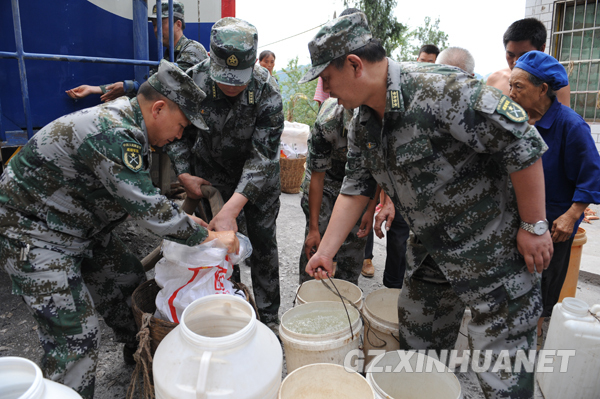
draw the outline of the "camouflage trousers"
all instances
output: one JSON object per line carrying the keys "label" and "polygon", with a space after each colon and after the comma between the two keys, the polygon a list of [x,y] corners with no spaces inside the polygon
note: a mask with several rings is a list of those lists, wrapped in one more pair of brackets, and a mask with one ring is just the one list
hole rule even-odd
{"label": "camouflage trousers", "polygon": [[260,318],[263,323],[275,322],[279,320],[278,315],[280,304],[280,290],[278,249],[276,235],[276,221],[279,211],[280,203],[278,198],[269,212],[262,212],[253,204],[249,202],[244,206],[243,210],[237,218],[238,230],[249,238],[252,245],[252,255],[244,262],[250,267],[253,291]]}
{"label": "camouflage trousers", "polygon": [[[493,366],[498,361],[499,355],[504,356],[508,352],[510,364],[514,365],[518,350],[523,350],[525,354],[529,354],[529,349],[536,349],[536,326],[542,310],[540,284],[534,285],[532,289],[519,297],[511,299],[503,286],[469,303],[464,303],[454,291],[435,262],[428,255],[422,265],[409,277],[405,278],[404,285],[399,299],[400,349],[407,350],[434,350],[438,351],[454,349],[465,307],[469,307],[473,317],[468,326],[470,353],[475,354],[474,350],[492,351],[491,366],[484,371],[476,373],[486,398],[534,398],[534,373],[521,368],[521,372],[508,372],[501,367],[496,373]],[[481,359],[478,365],[485,363]]]}
{"label": "camouflage trousers", "polygon": [[73,388],[84,398],[93,398],[94,393],[95,377],[101,335],[96,310],[113,330],[119,342],[134,343],[137,330],[131,310],[131,296],[136,287],[146,278],[140,262],[117,236],[113,235],[107,247],[96,245],[93,249],[93,259],[70,255],[32,246],[26,259],[21,260],[21,244],[0,235],[0,257],[2,265],[11,277],[13,294],[21,295],[38,325],[38,333],[43,350],[42,367],[45,377]]}
{"label": "camouflage trousers", "polygon": [[[367,237],[361,238],[357,237],[357,233],[359,229],[362,217],[357,222],[336,254],[337,269],[336,267],[335,278],[345,280],[357,285],[362,268],[365,248],[367,241]],[[319,233],[322,238],[327,228],[335,202],[338,197],[324,190],[319,217]],[[301,284],[312,279],[305,271],[308,260],[304,250],[304,245],[302,245],[299,263],[299,283]],[[309,213],[308,194],[304,193],[301,200],[301,205],[306,217],[305,240],[309,231]]]}

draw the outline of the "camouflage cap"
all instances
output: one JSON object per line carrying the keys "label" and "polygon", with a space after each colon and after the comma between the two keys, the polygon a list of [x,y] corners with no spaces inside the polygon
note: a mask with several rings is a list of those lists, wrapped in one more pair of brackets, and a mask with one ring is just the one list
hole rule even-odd
{"label": "camouflage cap", "polygon": [[[182,20],[184,20],[184,4],[178,1],[173,1],[173,16]],[[168,7],[168,2],[161,2],[162,12],[162,18],[169,18]],[[157,19],[157,8],[155,3],[152,9],[152,14],[148,19]]]}
{"label": "camouflage cap", "polygon": [[211,78],[217,82],[233,86],[241,86],[246,84],[250,81],[253,69],[256,59],[258,39],[257,29],[254,26],[243,20],[235,18],[227,17],[216,22],[213,26],[211,31],[210,48],[210,58],[211,62],[210,71]]}
{"label": "camouflage cap", "polygon": [[323,70],[335,59],[351,52],[368,44],[372,37],[365,14],[361,12],[358,12],[334,19],[325,24],[308,44],[309,49],[311,56],[311,67],[307,73],[303,76],[299,83],[304,83],[316,79]]}
{"label": "camouflage cap", "polygon": [[200,104],[207,95],[195,84],[193,80],[174,64],[163,59],[161,61],[157,72],[148,79],[148,83],[156,90],[170,100],[177,104],[181,110],[191,122],[192,124],[201,129],[208,130],[207,125],[201,115]]}

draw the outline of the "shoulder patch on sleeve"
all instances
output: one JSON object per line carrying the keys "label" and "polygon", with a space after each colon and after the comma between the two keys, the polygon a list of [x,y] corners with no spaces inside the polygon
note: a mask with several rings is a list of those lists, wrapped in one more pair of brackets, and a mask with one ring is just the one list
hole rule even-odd
{"label": "shoulder patch on sleeve", "polygon": [[513,122],[524,122],[528,120],[528,116],[526,112],[522,107],[505,95],[502,96],[496,108],[496,110],[499,114],[503,115]]}
{"label": "shoulder patch on sleeve", "polygon": [[131,142],[122,142],[122,158],[125,166],[131,170],[136,173],[141,170],[143,165],[142,154],[142,147],[139,143]]}

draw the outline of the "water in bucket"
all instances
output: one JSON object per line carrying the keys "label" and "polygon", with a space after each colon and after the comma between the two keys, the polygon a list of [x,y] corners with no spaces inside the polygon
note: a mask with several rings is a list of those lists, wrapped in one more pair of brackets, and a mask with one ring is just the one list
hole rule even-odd
{"label": "water in bucket", "polygon": [[335,309],[325,308],[323,309],[315,309],[309,312],[296,315],[288,320],[286,320],[286,327],[291,331],[301,334],[311,334],[315,335],[333,333],[348,328],[349,322],[346,312],[342,309]]}
{"label": "water in bucket", "polygon": [[303,366],[316,363],[330,363],[342,365],[346,356],[359,347],[359,339],[362,328],[362,322],[357,310],[347,304],[347,310],[350,317],[349,322],[344,305],[340,302],[310,302],[288,310],[281,319],[279,335],[284,347],[288,372],[291,372]]}

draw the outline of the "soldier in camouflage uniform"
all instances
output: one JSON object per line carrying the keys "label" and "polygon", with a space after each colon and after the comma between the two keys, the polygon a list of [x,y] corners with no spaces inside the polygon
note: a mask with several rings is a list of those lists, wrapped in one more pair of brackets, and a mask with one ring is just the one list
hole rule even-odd
{"label": "soldier in camouflage uniform", "polygon": [[93,398],[100,334],[95,308],[114,331],[119,341],[126,343],[124,353],[130,361],[135,342],[136,328],[130,308],[132,292],[145,278],[141,263],[111,231],[129,216],[157,235],[176,242],[192,246],[217,237],[235,251],[237,242],[232,232],[222,233],[208,232],[200,219],[188,216],[153,187],[150,175],[150,145],[161,146],[181,137],[184,127],[191,123],[200,128],[205,128],[198,105],[206,95],[179,68],[163,60],[158,72],[142,85],[137,99],[122,97],[110,103],[82,110],[57,119],[39,131],[10,162],[0,179],[0,263],[11,277],[13,294],[22,295],[39,326],[38,331],[44,352],[42,367],[46,377],[72,387],[85,398]]}
{"label": "soldier in camouflage uniform", "polygon": [[[337,104],[337,99],[328,99],[322,105],[308,141],[308,151],[307,168],[302,186],[303,195],[301,201],[301,205],[306,217],[305,242],[301,252],[299,266],[299,279],[300,285],[311,278],[304,271],[312,252],[318,248],[321,238],[325,232],[337,197],[340,191],[345,173],[345,169],[347,149],[347,128],[352,118],[352,111],[345,110],[342,106]],[[365,213],[357,221],[336,255],[336,266],[335,277],[357,284],[362,267],[364,251],[368,234],[373,225],[373,215],[377,200],[371,200]]]}
{"label": "soldier in camouflage uniform", "polygon": [[[347,109],[361,106],[350,127],[346,176],[327,231],[317,253],[309,261],[306,272],[319,278],[327,278],[319,266],[330,272],[333,255],[352,226],[352,217],[359,214],[379,183],[414,232],[408,242],[406,279],[399,301],[400,349],[451,349],[455,343],[465,305],[470,307],[473,317],[468,327],[470,349],[493,350],[492,361],[494,365],[501,350],[507,350],[513,366],[517,351],[535,348],[537,320],[541,311],[540,272],[547,267],[552,254],[551,240],[545,220],[543,175],[540,158],[547,148],[535,128],[527,124],[527,116],[522,108],[498,91],[485,86],[457,68],[439,65],[401,64],[387,58],[378,40],[371,38],[364,14],[353,14],[327,23],[309,44],[313,66],[300,82],[321,76],[326,91]],[[491,368],[477,375],[487,398],[529,398],[533,396],[534,374],[524,371],[495,370]],[[535,234],[520,228],[520,218],[529,224],[538,222]]]}
{"label": "soldier in camouflage uniform", "polygon": [[[173,26],[174,42],[174,61],[180,69],[184,71],[204,60],[208,58],[208,54],[202,44],[194,40],[186,38],[182,31],[185,29],[184,12],[184,4],[175,0],[173,3],[173,16],[174,22]],[[134,97],[139,89],[140,83],[134,80],[125,80],[122,82],[118,82],[110,84],[95,86],[83,85],[67,91],[67,94],[74,99],[83,98],[90,94],[101,94],[101,100],[105,102],[115,99],[123,95]],[[170,60],[169,49],[169,33],[168,26],[169,24],[168,3],[162,2],[162,40],[164,48],[163,60]],[[158,38],[157,23],[157,14],[156,5],[153,5],[152,16],[148,19],[153,23],[155,36]],[[149,76],[152,76],[158,69],[154,67],[149,70]]]}
{"label": "soldier in camouflage uniform", "polygon": [[199,87],[207,93],[207,97],[200,106],[202,114],[208,126],[209,130],[187,129],[182,140],[169,146],[168,151],[176,172],[188,195],[193,198],[201,198],[200,186],[204,184],[211,184],[220,191],[226,204],[210,223],[209,229],[222,230],[239,229],[250,238],[253,249],[252,255],[246,262],[251,268],[252,284],[261,320],[265,323],[277,323],[280,302],[279,287],[279,268],[276,235],[276,220],[280,205],[279,145],[284,122],[281,96],[273,78],[266,69],[255,63],[258,35],[255,27],[245,21],[234,18],[224,18],[215,23],[212,29],[210,58],[187,71]]}

